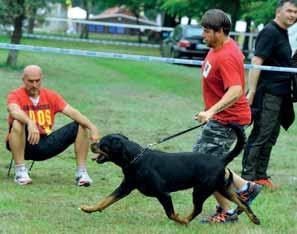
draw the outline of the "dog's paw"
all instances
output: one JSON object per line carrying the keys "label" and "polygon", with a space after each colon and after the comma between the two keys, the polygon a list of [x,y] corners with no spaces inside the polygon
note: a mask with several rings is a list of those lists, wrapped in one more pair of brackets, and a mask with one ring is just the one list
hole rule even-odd
{"label": "dog's paw", "polygon": [[91,213],[95,211],[92,206],[85,205],[81,205],[79,209],[82,211],[86,212],[87,213]]}
{"label": "dog's paw", "polygon": [[174,214],[171,216],[174,221],[178,223],[183,225],[187,225],[189,223],[188,219],[184,218],[182,218],[178,215],[180,214]]}

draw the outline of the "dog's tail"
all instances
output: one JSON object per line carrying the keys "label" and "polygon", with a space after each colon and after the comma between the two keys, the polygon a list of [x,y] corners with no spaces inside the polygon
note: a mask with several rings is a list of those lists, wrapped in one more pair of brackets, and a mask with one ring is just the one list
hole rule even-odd
{"label": "dog's tail", "polygon": [[231,124],[226,125],[230,127],[235,131],[237,138],[236,144],[230,152],[222,158],[222,160],[225,166],[229,163],[237,156],[241,153],[242,150],[245,145],[246,141],[246,137],[244,131],[244,129],[236,124],[230,123]]}

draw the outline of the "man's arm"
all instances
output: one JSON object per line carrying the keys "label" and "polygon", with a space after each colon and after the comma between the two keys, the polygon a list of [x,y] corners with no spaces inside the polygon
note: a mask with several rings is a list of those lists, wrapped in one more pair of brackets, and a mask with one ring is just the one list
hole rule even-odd
{"label": "man's arm", "polygon": [[27,114],[22,110],[18,104],[13,103],[8,105],[8,111],[10,115],[11,115],[13,119],[17,120],[25,125],[27,125],[28,132],[28,136],[27,141],[31,144],[38,144],[40,138],[40,134],[38,129],[36,125],[33,120],[31,120]]}
{"label": "man's arm", "polygon": [[227,92],[224,95],[219,101],[208,110],[207,111],[203,111],[195,115],[195,119],[200,122],[203,123],[208,121],[217,113],[222,111],[227,108],[231,106],[241,97],[243,93],[242,86],[240,85],[236,85],[228,88]]}
{"label": "man's arm", "polygon": [[90,131],[90,140],[93,141],[98,141],[99,139],[99,134],[98,130],[94,124],[85,116],[82,114],[76,109],[67,104],[63,111],[61,112],[70,118],[77,122],[84,127],[89,129]]}
{"label": "man's arm", "polygon": [[[248,91],[247,96],[248,102],[251,106],[252,105],[256,91],[257,84],[260,76],[261,70],[252,69],[249,71],[248,80]],[[260,57],[256,56],[254,56],[251,61],[253,65],[262,65],[264,61],[264,59]]]}

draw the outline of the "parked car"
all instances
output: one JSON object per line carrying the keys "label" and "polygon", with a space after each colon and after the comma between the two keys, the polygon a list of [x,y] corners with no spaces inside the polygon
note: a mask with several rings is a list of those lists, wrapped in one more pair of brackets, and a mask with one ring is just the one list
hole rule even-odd
{"label": "parked car", "polygon": [[202,27],[198,25],[178,25],[170,34],[166,39],[162,41],[160,48],[161,55],[162,57],[183,58],[181,57],[193,58],[204,59],[209,50],[209,48],[203,41],[202,35],[203,31]]}

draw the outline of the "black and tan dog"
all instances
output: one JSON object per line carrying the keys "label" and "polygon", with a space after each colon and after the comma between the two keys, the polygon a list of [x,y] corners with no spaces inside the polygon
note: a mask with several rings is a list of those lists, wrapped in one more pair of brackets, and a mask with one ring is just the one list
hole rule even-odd
{"label": "black and tan dog", "polygon": [[[121,167],[124,175],[124,179],[118,188],[110,195],[94,206],[83,205],[79,208],[85,212],[89,213],[103,210],[112,204],[126,196],[133,190],[137,189],[146,196],[156,197],[162,205],[169,219],[171,219],[181,224],[187,224],[201,212],[204,201],[212,194],[216,191],[229,199],[238,205],[238,209],[242,210],[246,213],[253,223],[260,224],[259,220],[254,214],[248,205],[241,201],[232,184],[233,179],[231,171],[224,168],[228,163],[241,152],[245,141],[244,135],[241,130],[232,125],[237,135],[237,142],[234,148],[221,160],[211,156],[193,152],[185,153],[168,153],[147,149],[119,134],[111,134],[103,137],[100,142],[92,145],[92,151],[99,155],[94,159],[99,163],[110,161]],[[183,218],[175,213],[170,192],[193,188],[193,202],[194,206],[193,210],[187,217]]]}

